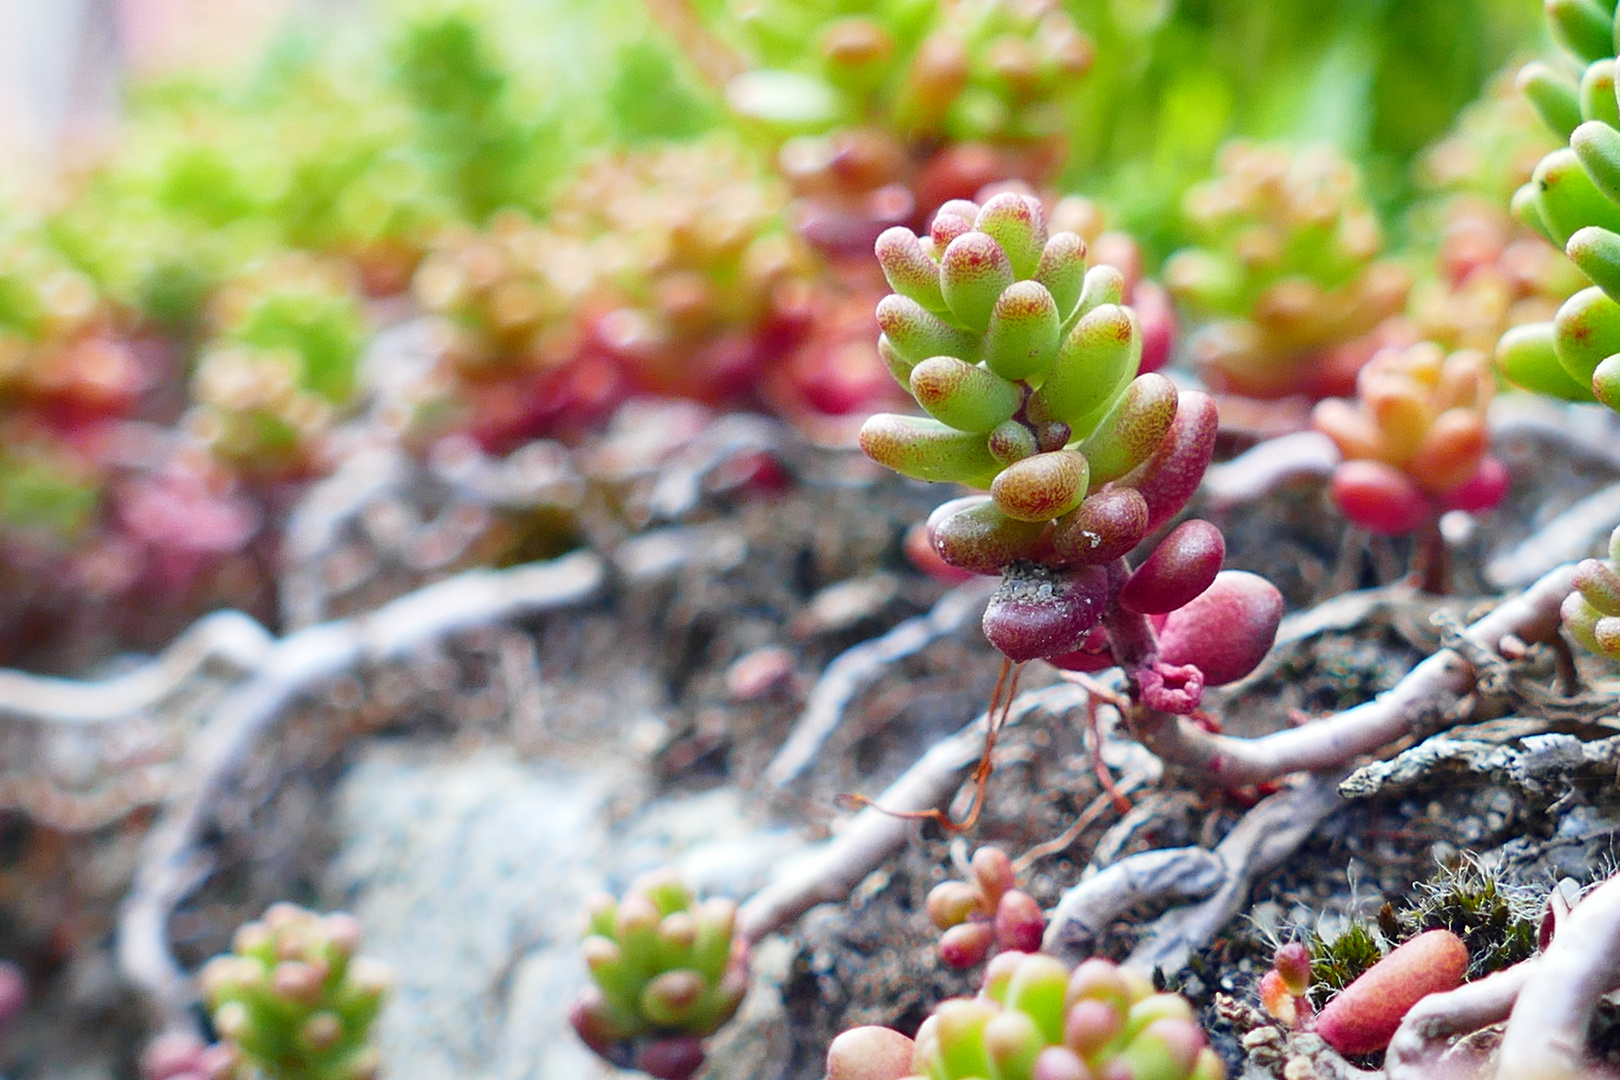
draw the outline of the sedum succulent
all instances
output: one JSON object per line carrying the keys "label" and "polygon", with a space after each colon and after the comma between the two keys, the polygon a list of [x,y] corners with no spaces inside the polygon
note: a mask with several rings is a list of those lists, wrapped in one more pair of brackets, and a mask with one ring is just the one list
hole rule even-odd
{"label": "sedum succulent", "polygon": [[1462,350],[1448,354],[1436,343],[1382,350],[1360,371],[1355,402],[1334,398],[1317,403],[1313,424],[1334,439],[1345,459],[1335,471],[1330,493],[1344,516],[1373,532],[1400,536],[1427,527],[1446,509],[1481,511],[1496,506],[1506,494],[1507,475],[1503,466],[1490,455],[1485,410],[1496,389],[1488,358],[1478,351]]}
{"label": "sedum succulent", "polygon": [[1208,1045],[1187,1001],[1176,994],[1154,993],[1148,980],[1102,959],[1086,960],[1071,972],[1064,963],[1044,954],[1007,952],[990,961],[979,995],[942,1002],[919,1028],[915,1042],[887,1028],[857,1028],[839,1035],[828,1049],[827,1080],[1145,1080],[1225,1080],[1225,1065]]}
{"label": "sedum succulent", "polygon": [[[445,317],[453,329],[444,374],[480,440],[493,447],[590,423],[634,390],[712,402],[750,398],[770,372],[790,367],[818,299],[810,254],[780,223],[786,192],[751,166],[738,147],[726,140],[652,147],[596,158],[569,183],[543,224],[514,211],[498,215],[486,231],[448,231],[417,272],[413,290],[426,308]],[[882,373],[874,357],[867,366]]]}
{"label": "sedum succulent", "polygon": [[271,477],[297,474],[312,468],[335,413],[351,400],[367,327],[352,278],[344,266],[293,253],[267,263],[224,286],[211,304],[215,332],[201,351],[193,378],[194,407],[187,421],[219,457],[241,472]]}
{"label": "sedum succulent", "polygon": [[748,984],[747,945],[733,934],[736,905],[727,899],[698,900],[671,870],[643,876],[620,900],[604,893],[588,903],[588,930],[582,949],[593,983],[575,1003],[569,1017],[581,1039],[597,1053],[620,1066],[632,1066],[663,1080],[686,1080],[703,1062],[702,1040],[731,1018],[741,1002]]}
{"label": "sedum succulent", "polygon": [[[860,445],[871,458],[917,480],[961,482],[990,492],[945,503],[928,519],[928,536],[941,560],[961,570],[1004,577],[984,616],[985,635],[1011,661],[1039,658],[1090,669],[1121,663],[1167,711],[1191,711],[1204,684],[1199,662],[1227,672],[1268,649],[1281,606],[1270,586],[1244,575],[1229,576],[1206,610],[1195,607],[1219,575],[1225,546],[1216,527],[1198,520],[1178,526],[1134,572],[1123,558],[1179,512],[1194,492],[1213,453],[1218,415],[1208,394],[1178,391],[1168,377],[1137,373],[1144,341],[1137,316],[1121,303],[1125,277],[1110,265],[1085,268],[1086,243],[1073,232],[1048,233],[1041,204],[1031,196],[1005,191],[980,206],[956,200],[942,207],[925,239],[897,226],[880,236],[876,252],[894,292],[879,304],[880,353],[929,416],[876,414],[861,428]],[[1178,613],[1196,610],[1238,619],[1244,631],[1215,637],[1178,629],[1185,659],[1167,669],[1146,616],[1164,616],[1167,636]]]}
{"label": "sedum succulent", "polygon": [[1031,896],[1016,887],[1015,871],[1008,856],[998,847],[984,846],[974,853],[971,862],[971,881],[947,880],[931,890],[924,907],[931,922],[943,932],[940,941],[941,958],[950,968],[967,968],[982,962],[993,951],[1032,952],[1038,950],[1045,930],[1045,916]]}
{"label": "sedum succulent", "polygon": [[232,953],[213,958],[202,970],[199,978],[215,1028],[230,1053],[230,1066],[219,1071],[235,1080],[368,1080],[378,1074],[379,1059],[367,1036],[392,984],[391,972],[376,962],[356,955],[362,936],[358,921],[346,914],[321,915],[285,902],[267,910],[263,920],[247,923],[236,932]]}
{"label": "sedum succulent", "polygon": [[1611,535],[1607,560],[1586,559],[1577,566],[1574,590],[1562,605],[1563,622],[1573,636],[1588,650],[1614,660],[1620,660],[1620,528]]}
{"label": "sedum succulent", "polygon": [[1090,45],[1054,0],[971,0],[965,3],[890,1],[872,6],[825,0],[776,0],[744,6],[737,27],[756,66],[733,79],[726,91],[733,110],[785,140],[779,156],[782,170],[802,198],[797,217],[803,234],[823,248],[859,256],[885,226],[913,221],[952,197],[969,197],[986,183],[1017,177],[1035,183],[1050,176],[1063,157],[1065,111],[1091,61]]}
{"label": "sedum succulent", "polygon": [[1346,392],[1368,351],[1356,342],[1405,305],[1411,277],[1401,264],[1381,258],[1384,242],[1378,219],[1362,194],[1357,169],[1332,147],[1321,145],[1296,150],[1237,141],[1221,151],[1218,177],[1188,191],[1183,211],[1200,246],[1177,252],[1165,264],[1165,282],[1184,308],[1206,324],[1192,337],[1192,353],[1206,383],[1218,390],[1267,399],[1302,393],[1314,397]]}
{"label": "sedum succulent", "polygon": [[1561,249],[1594,284],[1567,299],[1552,320],[1515,328],[1503,336],[1497,350],[1498,365],[1507,380],[1532,391],[1577,401],[1597,400],[1620,411],[1620,288],[1620,116],[1615,83],[1615,13],[1610,5],[1584,1],[1548,3],[1547,10],[1554,33],[1577,63],[1533,62],[1520,71],[1519,86],[1551,131],[1569,144],[1542,157],[1530,181],[1519,188],[1511,203],[1515,217]]}

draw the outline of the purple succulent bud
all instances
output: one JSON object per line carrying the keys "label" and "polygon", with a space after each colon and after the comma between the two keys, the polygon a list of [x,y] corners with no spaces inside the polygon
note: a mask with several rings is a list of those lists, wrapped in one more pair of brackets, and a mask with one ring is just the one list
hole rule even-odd
{"label": "purple succulent bud", "polygon": [[949,967],[959,970],[974,966],[983,961],[994,943],[995,933],[991,922],[971,921],[951,927],[942,934],[940,940],[940,952],[942,961]]}
{"label": "purple succulent bud", "polygon": [[1082,567],[1066,570],[1054,570],[1034,564],[1019,563],[1008,569],[1002,583],[990,601],[983,618],[983,629],[991,644],[1016,663],[1075,650],[1101,619],[1107,597],[1106,573],[1099,567]]}
{"label": "purple succulent bud", "polygon": [[995,937],[998,948],[1004,951],[1034,952],[1040,949],[1046,926],[1046,919],[1039,906],[1030,895],[1018,889],[1011,889],[1001,896],[994,918]]}
{"label": "purple succulent bud", "polygon": [[650,1042],[638,1048],[634,1062],[635,1068],[659,1080],[689,1080],[702,1066],[705,1056],[701,1039],[691,1036],[671,1036]]}
{"label": "purple succulent bud", "polygon": [[1118,602],[1126,609],[1141,614],[1163,614],[1184,606],[1209,587],[1222,567],[1225,551],[1224,538],[1218,528],[1207,521],[1193,519],[1182,523],[1162,540],[1152,554],[1130,577],[1121,589]]}
{"label": "purple succulent bud", "polygon": [[1277,971],[1289,993],[1296,997],[1303,997],[1309,990],[1312,979],[1310,950],[1301,942],[1295,941],[1279,946],[1274,956],[1273,967]]}
{"label": "purple succulent bud", "polygon": [[1380,461],[1365,459],[1344,461],[1334,470],[1330,487],[1332,501],[1348,520],[1374,533],[1396,536],[1409,534],[1423,525],[1435,513],[1429,499],[1412,479],[1399,469]]}
{"label": "purple succulent bud", "polygon": [[1136,489],[1119,487],[1089,495],[1073,512],[1058,518],[1053,536],[1053,544],[1058,556],[1067,562],[1102,566],[1130,553],[1146,534],[1149,514],[1146,501]]}
{"label": "purple succulent bud", "polygon": [[1201,392],[1185,391],[1179,394],[1175,419],[1159,448],[1150,458],[1121,482],[1143,494],[1149,509],[1148,532],[1156,530],[1182,509],[1196,490],[1213,455],[1218,428],[1218,413],[1213,398]]}
{"label": "purple succulent bud", "polygon": [[1187,605],[1169,613],[1159,634],[1159,655],[1167,664],[1194,665],[1202,672],[1207,686],[1218,686],[1233,682],[1252,672],[1269,652],[1285,607],[1280,592],[1264,578],[1243,571],[1222,571],[1208,589]]}

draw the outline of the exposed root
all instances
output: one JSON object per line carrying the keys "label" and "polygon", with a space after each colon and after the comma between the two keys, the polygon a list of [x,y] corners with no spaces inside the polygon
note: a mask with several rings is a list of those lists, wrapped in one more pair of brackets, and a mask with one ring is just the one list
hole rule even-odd
{"label": "exposed root", "polygon": [[[1295,772],[1317,772],[1342,768],[1359,755],[1372,753],[1405,736],[1425,733],[1475,688],[1476,668],[1455,650],[1443,649],[1420,663],[1393,688],[1369,702],[1294,729],[1252,739],[1235,738],[1208,733],[1182,717],[1139,709],[1130,718],[1139,740],[1168,764],[1178,767],[1200,782],[1232,787],[1269,782]],[[1493,653],[1509,634],[1523,641],[1543,641],[1557,631],[1560,604],[1570,591],[1574,566],[1568,564],[1546,575],[1526,592],[1503,603],[1463,631],[1470,642]]]}
{"label": "exposed root", "polygon": [[1172,910],[1151,924],[1125,964],[1147,974],[1157,969],[1173,972],[1183,969],[1191,953],[1209,943],[1246,905],[1255,881],[1291,857],[1322,821],[1343,804],[1337,795],[1338,774],[1313,776],[1298,787],[1267,797],[1250,810],[1216,847],[1213,853],[1222,866],[1224,880],[1208,899],[1196,905]]}
{"label": "exposed root", "polygon": [[169,946],[168,921],[177,904],[207,876],[210,866],[203,839],[232,783],[265,737],[291,712],[291,706],[326,683],[363,666],[398,661],[423,646],[456,633],[588,600],[606,580],[601,559],[581,552],[549,562],[500,570],[472,571],[410,593],[365,616],[310,626],[272,644],[251,676],[225,695],[189,746],[179,775],[184,786],[172,791],[159,818],[145,839],[131,889],[118,915],[117,956],[122,973],[143,993],[161,1030],[184,1027],[193,993]]}
{"label": "exposed root", "polygon": [[1198,846],[1147,851],[1124,859],[1096,873],[1066,891],[1050,915],[1041,950],[1074,962],[1092,954],[1092,946],[1118,918],[1138,905],[1159,898],[1203,899],[1222,886],[1227,878],[1227,867],[1218,855]]}
{"label": "exposed root", "polygon": [[1598,555],[1620,518],[1620,482],[1601,489],[1571,505],[1513,548],[1493,558],[1485,568],[1484,575],[1491,584],[1504,588],[1522,587],[1562,563]]}
{"label": "exposed root", "polygon": [[796,725],[764,772],[765,782],[780,788],[790,783],[811,764],[829,737],[836,731],[855,697],[897,662],[919,652],[938,639],[953,634],[980,615],[996,585],[995,579],[981,578],[964,583],[942,597],[927,614],[905,620],[882,635],[848,649],[827,665],[817,682]]}
{"label": "exposed root", "polygon": [[1260,443],[1229,461],[1210,466],[1203,477],[1202,492],[1214,510],[1226,510],[1260,501],[1282,487],[1303,480],[1326,480],[1342,459],[1341,453],[1329,437],[1317,431],[1300,431],[1272,438]]}

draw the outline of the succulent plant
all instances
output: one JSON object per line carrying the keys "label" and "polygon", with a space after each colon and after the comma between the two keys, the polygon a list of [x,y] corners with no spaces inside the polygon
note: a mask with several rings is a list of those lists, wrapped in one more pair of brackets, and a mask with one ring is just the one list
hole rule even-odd
{"label": "succulent plant", "polygon": [[1225,1080],[1225,1066],[1209,1046],[1188,1002],[1176,994],[1154,993],[1148,980],[1102,959],[1086,960],[1072,971],[1057,959],[1038,953],[1005,952],[991,960],[979,995],[945,1001],[924,1021],[914,1041],[887,1028],[867,1027],[844,1032],[828,1047],[827,1080],[966,1080],[986,1077],[1005,1080]]}
{"label": "succulent plant", "polygon": [[1578,564],[1575,579],[1575,589],[1562,605],[1563,622],[1573,636],[1588,650],[1614,660],[1620,660],[1620,528],[1611,535],[1607,559],[1587,559]]}
{"label": "succulent plant", "polygon": [[216,1032],[232,1054],[231,1067],[223,1073],[238,1080],[368,1080],[378,1074],[379,1058],[367,1035],[390,990],[393,975],[381,964],[357,955],[363,933],[357,920],[346,914],[321,915],[285,902],[267,910],[262,921],[248,922],[236,932],[232,953],[209,960],[199,977]]}
{"label": "succulent plant", "polygon": [[1518,84],[1549,129],[1568,144],[1542,157],[1530,181],[1519,188],[1511,201],[1515,217],[1561,249],[1594,284],[1567,299],[1552,321],[1517,327],[1504,335],[1497,349],[1498,366],[1509,381],[1536,392],[1578,401],[1597,400],[1620,411],[1620,304],[1613,298],[1620,293],[1620,108],[1616,101],[1614,13],[1606,4],[1563,1],[1546,6],[1553,32],[1578,63],[1533,62],[1521,70]]}
{"label": "succulent plant", "polygon": [[885,226],[917,221],[949,198],[970,196],[989,182],[1014,178],[1036,182],[1049,177],[1063,157],[1065,110],[1091,60],[1090,46],[1058,4],[1049,0],[976,0],[958,5],[932,0],[861,5],[814,0],[778,0],[747,5],[737,23],[756,66],[732,80],[726,94],[734,110],[787,140],[780,152],[780,168],[803,199],[796,216],[806,238],[832,251],[860,255]]}
{"label": "succulent plant", "polygon": [[1296,149],[1237,141],[1221,151],[1218,177],[1188,191],[1183,205],[1189,227],[1201,246],[1172,254],[1163,271],[1167,286],[1184,308],[1206,323],[1192,336],[1192,353],[1206,383],[1216,389],[1265,399],[1297,394],[1319,397],[1348,392],[1356,371],[1371,352],[1359,341],[1387,317],[1403,309],[1411,277],[1402,265],[1381,257],[1384,241],[1378,219],[1362,194],[1358,172],[1339,152],[1325,145]]}
{"label": "succulent plant", "polygon": [[1485,410],[1495,390],[1489,359],[1475,350],[1461,350],[1448,355],[1438,344],[1428,343],[1382,350],[1360,371],[1356,403],[1336,398],[1318,402],[1313,414],[1314,425],[1333,439],[1346,459],[1334,472],[1331,491],[1336,506],[1353,522],[1378,534],[1403,535],[1429,526],[1444,510],[1484,511],[1497,505],[1506,494],[1508,476],[1503,465],[1490,455]]}
{"label": "succulent plant", "polygon": [[244,473],[272,477],[296,474],[311,468],[336,411],[346,404],[354,393],[357,367],[367,329],[353,279],[342,266],[295,253],[273,261],[227,284],[213,300],[212,311],[215,333],[203,347],[193,377],[194,406],[187,421],[218,456]]}
{"label": "succulent plant", "polygon": [[981,962],[994,952],[1037,952],[1045,929],[1045,918],[1037,903],[1017,886],[1012,862],[997,846],[983,846],[976,851],[971,859],[972,881],[948,880],[931,889],[925,905],[929,920],[943,932],[940,942],[941,957],[948,967],[967,968]]}
{"label": "succulent plant", "polygon": [[615,1064],[635,1067],[663,1080],[684,1080],[703,1064],[703,1040],[733,1016],[741,1002],[748,984],[748,948],[742,939],[734,937],[735,903],[719,898],[699,902],[673,871],[660,871],[640,878],[620,900],[604,893],[588,902],[588,930],[582,949],[593,983],[574,1004],[569,1017],[578,1035],[592,1050]]}
{"label": "succulent plant", "polygon": [[[879,304],[880,353],[929,416],[875,414],[861,430],[860,445],[871,458],[917,480],[961,482],[991,493],[946,502],[929,517],[928,536],[942,561],[965,571],[1004,577],[983,618],[987,638],[1013,662],[1042,657],[1089,669],[1121,662],[1166,711],[1190,712],[1205,685],[1200,660],[1229,674],[1259,644],[1255,664],[1269,646],[1282,607],[1244,575],[1228,575],[1207,612],[1245,618],[1243,633],[1223,633],[1224,645],[1172,622],[1203,599],[1220,572],[1225,546],[1216,527],[1198,520],[1180,525],[1135,572],[1122,558],[1179,512],[1193,493],[1213,453],[1217,422],[1214,401],[1154,373],[1137,375],[1143,339],[1136,315],[1121,303],[1125,277],[1112,266],[1085,267],[1085,242],[1071,231],[1048,234],[1042,205],[1031,196],[1005,191],[980,206],[958,200],[941,208],[926,239],[898,226],[880,236],[876,252],[894,292]],[[1165,616],[1164,632],[1178,635],[1187,660],[1166,668],[1146,616]],[[1098,642],[1098,628],[1115,616],[1131,626],[1109,626]]]}

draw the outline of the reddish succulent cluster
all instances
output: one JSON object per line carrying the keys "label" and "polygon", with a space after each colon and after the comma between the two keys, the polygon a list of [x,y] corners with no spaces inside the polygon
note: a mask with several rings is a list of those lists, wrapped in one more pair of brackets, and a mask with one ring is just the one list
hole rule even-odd
{"label": "reddish succulent cluster", "polygon": [[1355,403],[1335,398],[1318,403],[1312,418],[1317,428],[1333,438],[1346,459],[1335,472],[1331,486],[1333,501],[1350,520],[1376,533],[1399,535],[1422,529],[1444,510],[1484,511],[1497,505],[1506,494],[1508,477],[1503,466],[1490,455],[1485,409],[1496,387],[1488,358],[1471,349],[1446,354],[1438,344],[1426,342],[1408,347],[1384,349],[1359,373]]}
{"label": "reddish succulent cluster", "polygon": [[949,880],[938,884],[930,893],[925,904],[929,920],[941,931],[940,948],[942,960],[952,968],[966,968],[979,964],[993,952],[1033,952],[1039,949],[1045,927],[1045,917],[1032,897],[1016,887],[1014,868],[1008,856],[997,847],[989,846],[978,848],[971,860],[972,881]]}
{"label": "reddish succulent cluster", "polygon": [[[1086,243],[1072,231],[1048,232],[1038,199],[1006,191],[980,206],[958,200],[941,207],[926,238],[897,227],[879,237],[877,254],[894,292],[879,305],[880,352],[929,417],[877,414],[862,427],[861,445],[870,457],[906,475],[925,480],[962,482],[991,492],[945,503],[928,520],[928,537],[942,561],[963,571],[1004,576],[983,620],[989,641],[1014,662],[1042,657],[1082,668],[1124,663],[1161,708],[1184,713],[1195,707],[1210,670],[1235,678],[1252,668],[1268,649],[1282,607],[1273,588],[1248,575],[1232,575],[1212,594],[1225,552],[1219,531],[1204,521],[1184,523],[1133,573],[1122,558],[1181,511],[1212,457],[1218,420],[1213,400],[1154,373],[1138,374],[1144,339],[1136,313],[1122,304],[1125,276],[1107,264],[1086,269]],[[1219,635],[1190,632],[1187,620],[1217,613],[1242,620]],[[1166,642],[1156,643],[1144,616],[1166,616]],[[1162,664],[1172,636],[1185,651],[1183,663]],[[1094,632],[1113,614],[1131,623],[1104,631],[1106,646]]]}
{"label": "reddish succulent cluster", "polygon": [[979,995],[942,1002],[918,1030],[915,1041],[881,1026],[857,1028],[839,1035],[828,1049],[827,1080],[966,1080],[989,1077],[998,1080],[1225,1080],[1225,1065],[1208,1045],[1187,1001],[1176,994],[1154,993],[1150,981],[1100,958],[1085,961],[1073,970],[1049,955],[1006,952],[991,960]]}
{"label": "reddish succulent cluster", "polygon": [[853,14],[831,14],[824,6],[781,2],[750,5],[741,25],[757,67],[733,79],[726,92],[735,111],[789,137],[780,151],[780,168],[801,198],[794,215],[802,234],[824,250],[859,257],[887,225],[914,223],[948,199],[969,196],[987,183],[1013,178],[1039,183],[1063,160],[1064,107],[1092,60],[1091,47],[1054,0],[976,0],[970,3],[877,4]]}
{"label": "reddish succulent cluster", "polygon": [[[426,308],[447,317],[453,329],[445,374],[468,417],[463,420],[486,445],[503,448],[520,439],[588,424],[637,390],[713,402],[754,394],[770,368],[788,368],[815,315],[826,319],[828,302],[818,291],[807,251],[778,225],[785,197],[728,143],[712,142],[615,155],[594,161],[564,193],[543,225],[513,212],[498,216],[487,233],[449,233],[418,271],[414,291]],[[849,379],[880,387],[881,367],[869,355]],[[862,363],[838,354],[847,367]]]}
{"label": "reddish succulent cluster", "polygon": [[1581,644],[1592,652],[1620,661],[1620,528],[1611,535],[1607,560],[1591,559],[1583,560],[1576,568],[1575,589],[1565,601],[1562,610],[1564,624]]}
{"label": "reddish succulent cluster", "polygon": [[1405,305],[1411,277],[1401,264],[1379,258],[1384,243],[1378,220],[1362,194],[1357,170],[1334,149],[1320,145],[1299,150],[1237,142],[1222,150],[1219,177],[1188,191],[1183,212],[1202,246],[1178,252],[1165,264],[1165,281],[1178,300],[1207,323],[1192,338],[1193,356],[1206,383],[1216,389],[1265,399],[1297,394],[1318,397],[1347,392],[1369,351],[1359,340]]}
{"label": "reddish succulent cluster", "polygon": [[592,1050],[617,1065],[634,1067],[662,1080],[686,1080],[704,1061],[702,1040],[732,1017],[742,1000],[748,983],[747,943],[733,936],[736,907],[730,900],[712,899],[700,903],[672,872],[664,871],[642,877],[619,901],[604,893],[588,903],[589,926],[582,950],[594,984],[574,1003],[569,1019],[580,1037]]}

